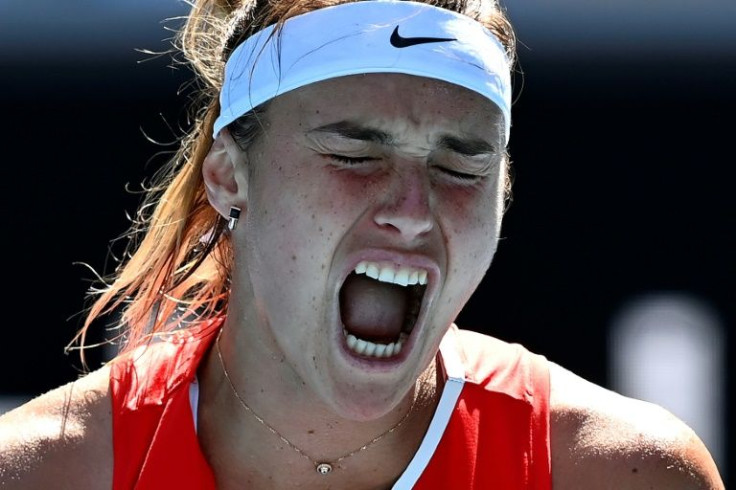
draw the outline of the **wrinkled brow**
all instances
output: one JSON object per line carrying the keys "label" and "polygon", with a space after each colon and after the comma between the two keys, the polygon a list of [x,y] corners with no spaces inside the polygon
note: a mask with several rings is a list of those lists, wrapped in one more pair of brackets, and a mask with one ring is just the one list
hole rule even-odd
{"label": "wrinkled brow", "polygon": [[[389,145],[393,144],[395,140],[391,134],[381,130],[356,124],[348,121],[341,121],[316,128],[309,132],[324,133],[331,133],[345,138],[376,143],[385,145]],[[475,138],[464,138],[452,135],[444,135],[439,138],[438,145],[439,148],[444,148],[465,156],[474,156],[486,154],[493,154],[497,151],[495,146],[481,139]]]}
{"label": "wrinkled brow", "polygon": [[387,145],[391,145],[395,139],[387,132],[372,128],[359,125],[346,121],[341,121],[316,128],[309,132],[332,133],[346,138],[377,143]]}
{"label": "wrinkled brow", "polygon": [[440,138],[439,146],[450,150],[465,156],[475,156],[485,154],[493,154],[497,151],[495,146],[481,139],[471,138],[460,138],[455,136],[445,135]]}

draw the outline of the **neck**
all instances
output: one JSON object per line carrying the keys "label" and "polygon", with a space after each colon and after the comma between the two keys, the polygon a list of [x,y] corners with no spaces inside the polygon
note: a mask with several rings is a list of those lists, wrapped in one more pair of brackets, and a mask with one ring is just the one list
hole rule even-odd
{"label": "neck", "polygon": [[[242,486],[244,481],[259,481],[258,488],[284,488],[313,481],[316,486],[335,485],[343,479],[346,487],[359,488],[360,475],[366,475],[366,486],[374,489],[377,476],[388,484],[400,476],[418,448],[431,419],[437,402],[438,392],[433,362],[430,367],[400,403],[383,416],[369,421],[348,420],[337,415],[301,385],[297,390],[270,379],[259,376],[246,379],[243,373],[248,372],[238,360],[236,344],[222,340],[222,358],[232,382],[232,388],[223,370],[215,347],[210,351],[200,371],[199,436],[205,453],[220,481],[230,479]],[[314,461],[331,461],[335,469],[329,476],[316,473]],[[359,449],[384,433],[370,448]],[[239,395],[252,411],[248,412],[238,399]],[[386,432],[401,422],[396,431]]]}

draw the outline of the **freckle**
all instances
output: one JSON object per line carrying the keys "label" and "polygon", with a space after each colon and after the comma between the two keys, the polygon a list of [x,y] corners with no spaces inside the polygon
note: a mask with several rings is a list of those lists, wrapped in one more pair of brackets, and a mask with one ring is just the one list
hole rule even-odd
{"label": "freckle", "polygon": [[261,393],[264,393],[265,391],[262,387],[260,390]]}
{"label": "freckle", "polygon": [[296,261],[297,258],[296,255],[292,255],[292,260],[295,261]]}
{"label": "freckle", "polygon": [[309,434],[314,434],[315,432],[316,431],[312,429],[308,429],[307,432]]}
{"label": "freckle", "polygon": [[312,220],[316,219],[315,218],[315,214],[312,214],[311,217]]}
{"label": "freckle", "polygon": [[321,232],[323,231],[323,227],[320,226],[318,229],[320,233]]}

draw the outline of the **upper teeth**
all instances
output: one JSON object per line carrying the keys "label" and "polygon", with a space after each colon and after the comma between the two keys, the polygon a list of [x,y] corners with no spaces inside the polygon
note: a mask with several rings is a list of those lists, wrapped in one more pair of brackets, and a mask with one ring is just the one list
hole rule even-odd
{"label": "upper teeth", "polygon": [[361,261],[354,269],[355,274],[364,274],[371,278],[379,281],[403,286],[412,285],[427,285],[427,271],[411,267],[404,267],[396,268],[390,265],[382,264],[366,261]]}

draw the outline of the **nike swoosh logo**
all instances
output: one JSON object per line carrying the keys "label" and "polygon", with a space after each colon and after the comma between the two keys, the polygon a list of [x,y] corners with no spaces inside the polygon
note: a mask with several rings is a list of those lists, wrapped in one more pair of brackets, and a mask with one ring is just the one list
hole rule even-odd
{"label": "nike swoosh logo", "polygon": [[399,26],[396,26],[391,35],[390,40],[391,45],[397,48],[403,48],[421,44],[453,41],[457,38],[446,38],[424,37],[403,37],[398,33]]}

